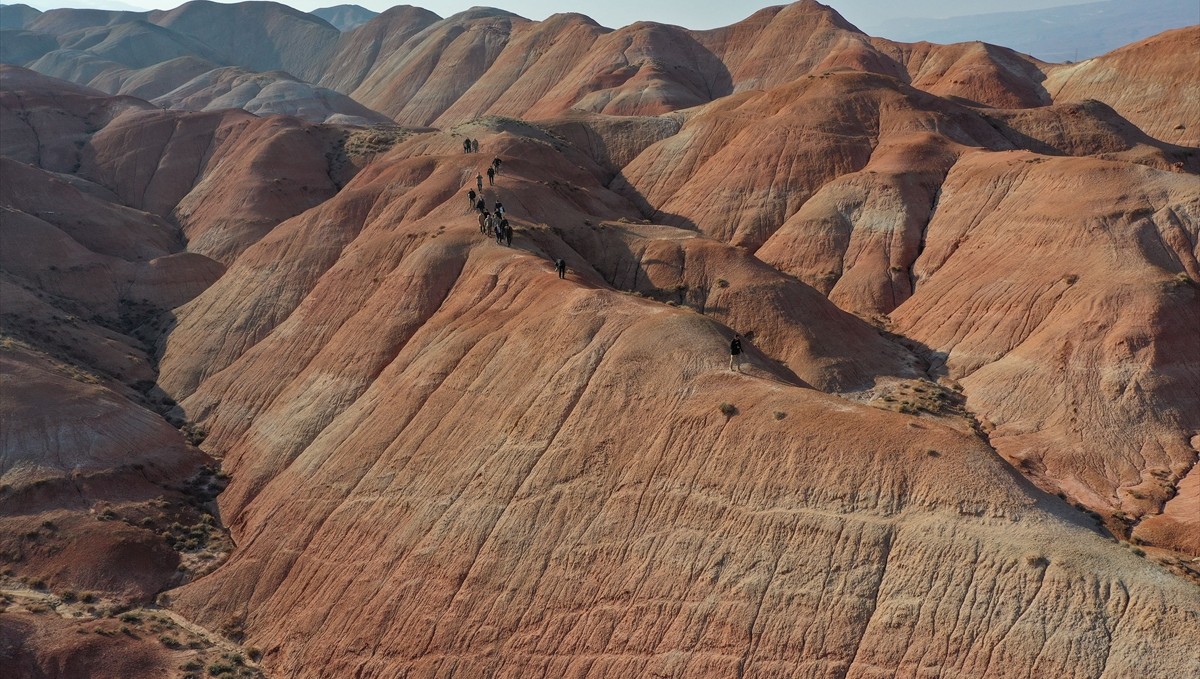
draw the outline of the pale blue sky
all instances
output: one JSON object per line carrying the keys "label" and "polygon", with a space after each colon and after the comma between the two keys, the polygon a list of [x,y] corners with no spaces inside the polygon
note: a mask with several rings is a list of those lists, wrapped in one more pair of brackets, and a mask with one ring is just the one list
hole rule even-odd
{"label": "pale blue sky", "polygon": [[[415,0],[406,3],[383,0],[353,2],[378,12],[397,4],[412,4],[426,8],[442,16],[447,16],[479,4],[502,8],[531,19],[540,20],[553,13],[570,11],[586,14],[604,25],[615,28],[641,20],[676,24],[695,29],[702,29],[728,25],[744,18],[760,8],[787,3],[756,0],[731,1],[721,0],[500,0],[493,2],[462,0]],[[830,4],[852,23],[861,26],[876,26],[887,19],[901,17],[947,17],[991,12],[1023,10],[1084,3],[1080,0],[960,0],[954,3],[943,0],[833,0]],[[28,4],[43,10],[53,7],[88,7],[122,9],[170,9],[183,2],[156,0],[24,0]],[[342,3],[337,0],[290,0],[284,3],[305,11]],[[4,0],[14,4],[23,0]]]}

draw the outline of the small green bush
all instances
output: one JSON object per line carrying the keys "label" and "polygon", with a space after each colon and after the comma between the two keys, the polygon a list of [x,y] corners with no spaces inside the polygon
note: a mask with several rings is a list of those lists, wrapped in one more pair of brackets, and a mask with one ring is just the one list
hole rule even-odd
{"label": "small green bush", "polygon": [[738,410],[734,405],[727,402],[722,402],[719,406],[719,410],[727,417],[731,417],[737,414]]}

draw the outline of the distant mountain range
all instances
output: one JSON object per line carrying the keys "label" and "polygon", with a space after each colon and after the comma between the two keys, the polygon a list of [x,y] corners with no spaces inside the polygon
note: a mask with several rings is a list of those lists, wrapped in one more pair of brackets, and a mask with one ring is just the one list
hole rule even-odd
{"label": "distant mountain range", "polygon": [[913,18],[861,26],[868,33],[906,42],[924,41],[942,43],[981,41],[1005,46],[1050,62],[1076,61],[1094,57],[1166,30],[1200,24],[1200,3],[1196,0],[1109,0],[1100,2],[1062,6],[1039,10],[978,14],[941,19]]}

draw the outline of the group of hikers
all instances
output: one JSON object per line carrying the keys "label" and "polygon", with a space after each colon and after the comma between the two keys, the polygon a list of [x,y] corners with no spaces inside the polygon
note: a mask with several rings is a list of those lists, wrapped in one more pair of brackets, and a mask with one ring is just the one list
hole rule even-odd
{"label": "group of hikers", "polygon": [[[475,210],[478,214],[479,229],[481,233],[495,238],[497,244],[511,246],[513,237],[513,228],[505,216],[505,209],[502,202],[496,199],[493,211],[488,210],[484,194],[483,173],[476,173],[476,189],[470,189],[467,194],[468,202],[468,210]],[[736,333],[730,342],[730,371],[741,371],[742,336]],[[497,156],[485,170],[489,186],[495,186],[495,178],[500,172],[502,160]],[[464,153],[477,153],[479,149],[478,140],[466,139],[463,143]],[[565,278],[567,268],[564,260],[559,258],[554,261],[554,268],[560,279]]]}
{"label": "group of hikers", "polygon": [[[493,210],[489,211],[484,195],[483,173],[476,173],[476,189],[470,189],[467,194],[469,207],[478,213],[478,221],[481,234],[494,237],[497,244],[512,246],[513,228],[505,216],[505,209],[501,201],[496,201]],[[493,186],[502,166],[502,160],[497,156],[485,170],[488,180],[488,185]],[[478,153],[478,140],[466,139],[463,143],[464,153]],[[560,279],[566,276],[566,262],[560,258],[555,260],[555,269]]]}

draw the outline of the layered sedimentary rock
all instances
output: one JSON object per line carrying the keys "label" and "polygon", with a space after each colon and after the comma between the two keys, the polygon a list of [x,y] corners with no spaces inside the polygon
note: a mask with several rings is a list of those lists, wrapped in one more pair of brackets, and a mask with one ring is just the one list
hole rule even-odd
{"label": "layered sedimentary rock", "polygon": [[[6,67],[0,70],[1,374],[0,550],[17,575],[133,603],[161,599],[197,624],[259,648],[270,676],[961,676],[1177,677],[1200,673],[1197,520],[1200,374],[1193,356],[1200,207],[1195,148],[1146,130],[1187,109],[1187,101],[1132,115],[1126,89],[1109,80],[1094,101],[1064,101],[1056,67],[987,45],[901,45],[868,38],[825,8],[809,2],[762,11],[732,27],[699,33],[646,22],[611,31],[577,14],[536,22],[481,8],[445,19],[404,7],[327,40],[331,26],[268,8],[197,5],[138,17],[204,41],[200,19],[232,11],[262,43],[255,56],[304,61],[291,36],[305,35],[346,69],[313,70],[305,79],[367,94],[418,130],[350,128],[234,109],[183,112]],[[90,644],[101,622],[68,623],[10,609],[0,621],[0,641],[20,670],[156,676],[183,661],[130,635]],[[232,71],[188,106],[248,105],[279,82],[319,92],[287,75]],[[489,209],[501,200],[516,234],[509,248],[484,235],[465,194],[493,157],[504,167],[483,192]],[[57,36],[114,36],[131,15],[54,13],[35,19]],[[1185,89],[1177,68],[1146,65],[1145,82]],[[731,370],[729,339],[744,335],[742,366]],[[128,72],[198,64],[188,55]],[[465,138],[480,140],[481,154],[462,153]]]}
{"label": "layered sedimentary rock", "polygon": [[[1100,537],[1073,509],[1026,484],[953,417],[913,419],[821,394],[800,385],[834,375],[825,357],[792,357],[783,370],[768,353],[751,352],[746,375],[727,371],[721,318],[737,329],[769,317],[772,300],[789,286],[724,245],[660,227],[583,221],[587,215],[635,211],[579,171],[569,149],[475,130],[486,148],[506,159],[498,190],[519,231],[512,250],[488,242],[462,207],[460,193],[474,166],[448,134],[417,136],[375,163],[324,206],[290,221],[245,253],[222,281],[183,309],[162,361],[164,384],[211,427],[211,444],[237,472],[222,501],[239,547],[226,568],[178,592],[183,608],[214,626],[234,619],[268,650],[268,664],[289,675],[312,676],[511,672],[602,675],[808,672],[832,675],[914,671],[937,646],[955,649],[940,659],[962,675],[1167,673],[1190,663],[1177,631],[1194,623],[1195,591]],[[826,357],[851,348],[864,324],[814,297],[796,316],[777,316],[765,327],[829,338]],[[611,286],[646,291],[682,278],[677,308],[626,295]],[[219,354],[197,355],[202,328],[228,336]],[[1012,607],[989,612],[969,602],[981,585]],[[562,282],[549,271],[548,259],[562,256],[574,273]],[[1134,632],[1125,609],[1163,633]],[[295,517],[296,531],[280,530],[282,516]],[[907,644],[918,628],[930,646]],[[722,306],[752,307],[746,319]],[[722,288],[705,269],[729,275]],[[276,267],[285,251],[295,266]]]}
{"label": "layered sedimentary rock", "polygon": [[[1083,62],[1061,66],[1051,72],[1044,86],[1056,101],[1072,101],[1084,99],[1097,99],[1110,105],[1149,135],[1167,142],[1193,147],[1200,146],[1200,88],[1194,75],[1197,60],[1187,57],[1200,51],[1200,25],[1164,33]],[[1128,82],[1139,82],[1140,87],[1128,87]]]}
{"label": "layered sedimentary rock", "polygon": [[254,73],[238,68],[225,68],[205,71],[176,88],[157,97],[153,102],[166,108],[196,110],[242,109],[260,116],[280,114],[294,116],[306,121],[366,125],[391,122],[387,118],[334,91],[304,83],[282,72]]}

